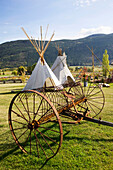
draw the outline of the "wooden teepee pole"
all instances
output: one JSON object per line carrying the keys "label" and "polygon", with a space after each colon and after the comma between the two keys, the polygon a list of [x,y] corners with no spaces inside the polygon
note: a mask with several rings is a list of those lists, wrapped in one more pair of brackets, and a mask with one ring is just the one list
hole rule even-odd
{"label": "wooden teepee pole", "polygon": [[28,38],[31,43],[34,47],[35,49],[38,53],[40,57],[41,57],[39,52],[37,48],[30,38],[22,26],[21,28],[25,34]]}

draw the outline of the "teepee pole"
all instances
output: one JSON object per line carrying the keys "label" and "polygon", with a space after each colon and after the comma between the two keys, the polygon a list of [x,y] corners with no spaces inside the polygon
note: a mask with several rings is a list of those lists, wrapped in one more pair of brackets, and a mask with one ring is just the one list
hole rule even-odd
{"label": "teepee pole", "polygon": [[43,47],[45,45],[45,41],[47,34],[49,25],[48,23],[46,30],[44,41]]}
{"label": "teepee pole", "polygon": [[38,36],[38,45],[41,52],[40,45],[40,41]]}
{"label": "teepee pole", "polygon": [[43,47],[42,34],[42,26],[40,26],[41,39],[41,51],[43,51]]}
{"label": "teepee pole", "polygon": [[37,49],[38,47],[39,52],[41,52],[41,51],[37,43],[36,39],[34,39]]}
{"label": "teepee pole", "polygon": [[33,46],[38,53],[41,58],[41,55],[38,50],[37,48],[32,41],[22,26],[21,28],[25,34],[26,35]]}
{"label": "teepee pole", "polygon": [[44,50],[43,50],[41,54],[44,55],[44,54],[48,47],[54,35],[54,31],[50,39],[46,45]]}
{"label": "teepee pole", "polygon": [[61,61],[64,67],[63,60],[66,58],[64,58],[61,60],[60,61],[56,66],[56,67],[51,70],[53,71],[60,65]]}

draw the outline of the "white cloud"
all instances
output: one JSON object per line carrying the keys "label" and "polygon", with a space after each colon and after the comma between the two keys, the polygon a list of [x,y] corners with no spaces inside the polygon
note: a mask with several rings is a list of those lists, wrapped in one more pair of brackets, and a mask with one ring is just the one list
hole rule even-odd
{"label": "white cloud", "polygon": [[97,34],[101,33],[105,34],[109,34],[113,32],[113,29],[111,27],[107,26],[101,26],[97,28],[93,28],[85,29],[87,28],[82,28],[76,37],[77,38],[82,38],[93,34]]}
{"label": "white cloud", "polygon": [[77,7],[83,7],[88,6],[97,1],[100,1],[98,0],[73,0],[73,5]]}

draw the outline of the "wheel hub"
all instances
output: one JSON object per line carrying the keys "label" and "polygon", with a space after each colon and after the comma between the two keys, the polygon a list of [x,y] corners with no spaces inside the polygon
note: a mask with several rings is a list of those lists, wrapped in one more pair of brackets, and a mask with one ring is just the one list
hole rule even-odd
{"label": "wheel hub", "polygon": [[39,123],[35,120],[32,121],[32,122],[28,124],[28,129],[33,130],[33,129],[37,129],[39,127]]}

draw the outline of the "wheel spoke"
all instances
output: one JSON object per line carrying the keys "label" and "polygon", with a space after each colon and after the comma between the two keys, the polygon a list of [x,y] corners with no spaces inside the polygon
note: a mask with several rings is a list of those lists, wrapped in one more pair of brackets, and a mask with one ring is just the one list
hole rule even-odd
{"label": "wheel spoke", "polygon": [[31,153],[31,129],[30,131],[30,155]]}
{"label": "wheel spoke", "polygon": [[30,129],[30,133],[29,133],[27,138],[23,145],[25,146],[28,141],[28,140],[30,136],[31,131]]}
{"label": "wheel spoke", "polygon": [[103,99],[103,97],[94,97],[92,98],[92,96],[90,99],[98,99],[96,98],[100,99]]}
{"label": "wheel spoke", "polygon": [[[59,115],[56,110],[51,101],[52,99],[56,102],[55,106],[58,105],[56,101],[56,94],[50,95],[52,96],[48,95],[51,94],[47,92],[47,96],[50,96],[50,99],[50,100],[40,92],[33,90],[29,90],[27,91],[23,91],[15,95],[12,100],[9,109],[9,125],[14,139],[19,147],[24,153],[37,154],[38,157],[44,158],[48,159],[54,157],[59,150],[61,145],[63,136],[62,129],[61,121],[60,120]],[[51,118],[53,121],[53,117],[57,124],[53,124],[53,122],[51,122],[47,121]],[[61,94],[61,98],[59,97],[60,99],[64,100]]]}
{"label": "wheel spoke", "polygon": [[37,136],[35,131],[33,131],[36,139],[36,145],[38,156],[39,158],[39,152],[38,145],[38,141]]}
{"label": "wheel spoke", "polygon": [[89,96],[97,87],[93,87],[93,88],[87,95]]}
{"label": "wheel spoke", "polygon": [[23,129],[28,127],[21,127],[19,128],[15,128],[12,130],[18,130]]}
{"label": "wheel spoke", "polygon": [[53,150],[46,140],[41,132],[37,129],[37,130],[40,134],[41,136],[47,144],[53,153],[55,152]]}
{"label": "wheel spoke", "polygon": [[[37,140],[42,150],[46,157],[47,159],[47,156],[40,142],[37,137],[37,134],[36,136]],[[36,131],[37,131],[37,130],[36,129]]]}
{"label": "wheel spoke", "polygon": [[90,97],[91,97],[101,92],[102,91],[98,91],[98,92],[91,94],[93,95],[88,95],[87,98]]}
{"label": "wheel spoke", "polygon": [[88,101],[91,105],[100,110],[100,108],[95,105],[89,101]]}
{"label": "wheel spoke", "polygon": [[91,100],[93,102],[99,104],[103,104],[103,102],[101,102],[93,100],[90,98],[89,102]]}
{"label": "wheel spoke", "polygon": [[87,102],[90,107],[95,114],[97,114],[89,102]]}
{"label": "wheel spoke", "polygon": [[[26,121],[28,121],[23,114],[15,102],[14,104],[23,117]],[[15,111],[15,113],[16,113],[16,112]]]}
{"label": "wheel spoke", "polygon": [[24,117],[23,117],[13,110],[10,110],[17,115],[19,117],[20,117],[28,122],[28,120]]}
{"label": "wheel spoke", "polygon": [[28,131],[28,127],[17,139],[17,140],[22,136]]}
{"label": "wheel spoke", "polygon": [[20,122],[16,120],[11,120],[14,122],[16,122],[23,125],[27,125],[27,124]]}
{"label": "wheel spoke", "polygon": [[[53,142],[57,144],[58,146],[59,144],[51,138],[44,134],[43,135]],[[37,129],[36,130],[37,132]]]}
{"label": "wheel spoke", "polygon": [[19,98],[27,114],[27,110],[21,98],[20,99],[20,95]]}
{"label": "wheel spoke", "polygon": [[61,133],[59,131],[53,130],[46,127],[40,126],[40,128],[44,128],[44,129],[52,131],[57,133]]}

